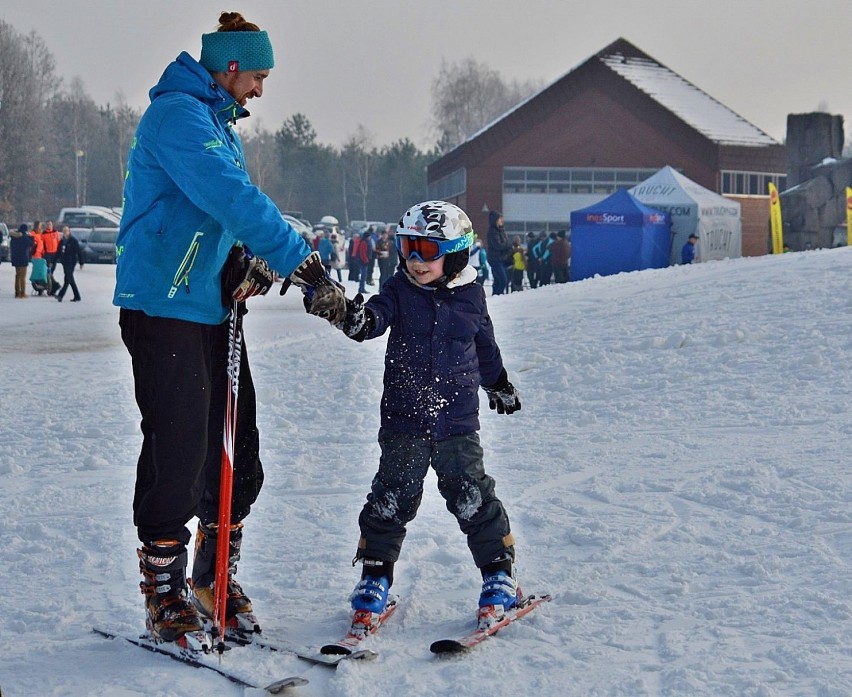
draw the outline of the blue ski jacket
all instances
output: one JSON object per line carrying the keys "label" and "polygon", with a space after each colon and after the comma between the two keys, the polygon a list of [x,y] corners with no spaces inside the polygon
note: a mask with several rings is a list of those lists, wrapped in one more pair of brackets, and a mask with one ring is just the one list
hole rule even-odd
{"label": "blue ski jacket", "polygon": [[385,358],[384,389],[381,404],[381,426],[389,431],[420,434],[438,440],[479,430],[479,386],[496,384],[503,369],[502,357],[496,342],[492,323],[487,310],[485,292],[475,280],[475,271],[468,266],[461,275],[460,285],[434,289],[415,284],[400,267],[381,289],[380,293],[369,298],[365,308],[374,315],[375,325],[367,339],[378,337],[390,329]]}
{"label": "blue ski jacket", "polygon": [[119,307],[143,311],[149,315],[210,324],[223,323],[229,311],[222,303],[221,274],[230,249],[237,243],[245,244],[253,253],[262,257],[282,276],[288,276],[311,251],[299,234],[283,219],[275,204],[252,183],[246,171],[242,145],[231,124],[249,114],[185,51],[167,67],[157,85],[150,90],[150,103],[140,122],[131,145],[125,182],[123,215],[117,240],[116,285],[113,302]]}

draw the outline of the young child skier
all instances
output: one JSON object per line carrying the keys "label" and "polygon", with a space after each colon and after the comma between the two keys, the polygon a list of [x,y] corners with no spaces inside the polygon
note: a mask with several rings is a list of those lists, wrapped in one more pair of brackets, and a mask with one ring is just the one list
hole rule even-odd
{"label": "young child skier", "polygon": [[507,415],[521,408],[518,392],[508,380],[486,305],[485,293],[468,261],[474,235],[469,217],[458,206],[442,201],[427,201],[407,209],[397,227],[396,244],[401,259],[398,269],[383,287],[364,304],[360,294],[348,300],[345,321],[334,325],[355,341],[376,338],[390,330],[386,353],[379,442],[381,449],[379,467],[359,518],[361,535],[354,563],[362,562],[361,578],[351,596],[354,633],[369,633],[386,607],[394,570],[406,532],[406,524],[414,519],[422,497],[424,479],[430,466],[436,470],[439,490],[457,519],[483,580],[478,616],[481,627],[517,604],[521,597],[514,573],[514,541],[505,509],[495,493],[495,482],[485,471],[478,432],[479,386],[485,387],[490,408]]}

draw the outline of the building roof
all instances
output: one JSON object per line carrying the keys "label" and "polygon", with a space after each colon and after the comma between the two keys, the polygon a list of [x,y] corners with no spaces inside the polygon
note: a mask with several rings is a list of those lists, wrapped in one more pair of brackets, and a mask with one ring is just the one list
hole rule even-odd
{"label": "building roof", "polygon": [[776,140],[676,73],[652,58],[639,55],[631,55],[622,49],[605,50],[596,56],[603,64],[655,100],[712,141],[724,145],[755,146],[778,145]]}
{"label": "building roof", "polygon": [[574,77],[594,64],[599,64],[668,111],[704,137],[718,145],[757,147],[781,145],[775,139],[673,71],[646,54],[625,39],[620,38],[548,85],[540,91],[524,100],[469,137],[466,141],[457,146],[456,150],[479,138],[547,93],[561,89],[571,83]]}

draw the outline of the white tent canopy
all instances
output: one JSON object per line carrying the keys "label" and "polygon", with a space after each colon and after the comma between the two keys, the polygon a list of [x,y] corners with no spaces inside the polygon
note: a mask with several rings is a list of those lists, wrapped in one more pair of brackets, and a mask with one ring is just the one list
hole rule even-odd
{"label": "white tent canopy", "polygon": [[706,261],[740,257],[742,253],[741,204],[700,186],[671,167],[667,166],[628,191],[645,205],[671,214],[673,239],[670,259],[672,264],[680,263],[682,247],[690,234],[695,233],[699,238],[696,251],[695,261]]}

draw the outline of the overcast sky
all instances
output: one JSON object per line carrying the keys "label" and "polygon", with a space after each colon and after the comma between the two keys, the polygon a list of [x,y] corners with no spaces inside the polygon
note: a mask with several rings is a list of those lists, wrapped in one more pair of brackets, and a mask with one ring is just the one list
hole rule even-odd
{"label": "overcast sky", "polygon": [[99,104],[113,102],[120,91],[132,106],[145,107],[148,90],[182,49],[199,57],[201,33],[214,30],[220,9],[237,10],[271,34],[277,64],[266,84],[264,97],[250,104],[254,123],[275,131],[288,116],[301,111],[312,121],[321,142],[338,146],[362,124],[380,146],[407,137],[424,149],[435,141],[430,126],[431,86],[443,59],[453,63],[471,56],[508,78],[551,83],[621,36],[774,137],[784,139],[787,114],[827,109],[852,123],[852,14],[848,0],[666,0],[249,0],[143,0],[1,0],[0,17],[22,34],[34,30],[46,41],[55,58],[57,71],[67,84],[73,76],[81,78],[89,95]]}

